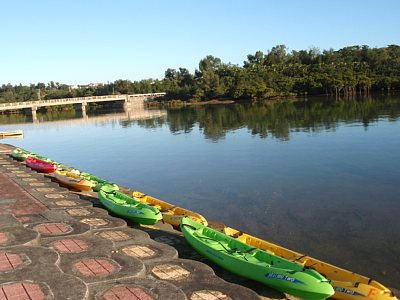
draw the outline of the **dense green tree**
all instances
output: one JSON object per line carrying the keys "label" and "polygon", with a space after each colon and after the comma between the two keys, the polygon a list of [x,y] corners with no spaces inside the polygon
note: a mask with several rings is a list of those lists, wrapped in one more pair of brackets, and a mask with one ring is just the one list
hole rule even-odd
{"label": "dense green tree", "polygon": [[339,96],[352,96],[356,94],[367,94],[373,91],[388,91],[400,89],[400,45],[390,45],[380,48],[371,48],[365,45],[345,47],[336,51],[332,49],[320,51],[316,46],[309,49],[289,52],[285,45],[278,45],[265,52],[260,51],[247,55],[247,60],[243,62],[243,66],[223,63],[220,58],[209,55],[200,60],[198,69],[192,75],[186,68],[172,69],[166,69],[163,80],[153,79],[147,79],[139,81],[132,81],[119,79],[112,83],[74,87],[56,82],[31,84],[30,86],[3,84],[0,88],[0,102],[27,101],[42,99],[91,96],[95,95],[167,92],[165,100],[199,101],[219,98],[250,99],[254,100],[293,95],[332,94]]}

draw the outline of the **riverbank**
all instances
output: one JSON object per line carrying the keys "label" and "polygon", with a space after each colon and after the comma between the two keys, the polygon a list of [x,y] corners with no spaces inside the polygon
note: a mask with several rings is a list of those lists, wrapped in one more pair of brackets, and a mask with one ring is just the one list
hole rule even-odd
{"label": "riverbank", "polygon": [[202,101],[186,101],[178,100],[158,101],[154,101],[146,103],[147,108],[148,107],[158,107],[162,108],[167,107],[177,107],[192,106],[211,105],[215,105],[232,104],[237,102],[237,101],[229,99],[229,100],[225,99],[225,100],[212,99],[214,100]]}
{"label": "riverbank", "polygon": [[393,95],[398,95],[400,91],[394,90],[389,93],[383,91],[380,93],[376,91],[368,94],[343,94],[335,96],[335,94],[314,94],[306,95],[308,94],[299,95],[295,94],[291,95],[279,96],[275,96],[267,98],[255,99],[226,99],[226,98],[201,101],[185,101],[176,99],[170,100],[159,100],[146,103],[146,106],[151,107],[161,107],[165,108],[172,107],[197,106],[206,105],[220,105],[224,104],[245,103],[253,103],[257,102],[262,103],[297,100],[302,99],[320,99],[324,98],[331,99],[333,98],[339,100],[352,100],[365,99],[374,96],[381,96],[381,97]]}
{"label": "riverbank", "polygon": [[73,192],[54,182],[52,175],[44,175],[31,170],[22,163],[14,160],[8,155],[14,147],[0,143],[0,204],[2,208],[0,215],[0,250],[3,258],[0,262],[0,290],[9,300],[16,296],[32,299],[113,299],[117,297],[136,297],[143,299],[253,299],[285,298],[282,294],[257,283],[239,278],[216,267],[216,273],[231,282],[226,281],[217,276],[212,268],[201,262],[203,259],[187,244],[182,235],[167,224],[159,223],[153,226],[141,226],[127,222],[108,214],[101,206],[95,192]]}

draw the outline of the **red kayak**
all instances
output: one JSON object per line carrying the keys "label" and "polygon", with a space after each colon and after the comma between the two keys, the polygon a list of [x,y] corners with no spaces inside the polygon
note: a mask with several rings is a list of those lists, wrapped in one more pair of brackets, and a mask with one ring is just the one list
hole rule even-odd
{"label": "red kayak", "polygon": [[54,172],[57,168],[57,165],[53,164],[49,162],[44,161],[31,156],[28,156],[26,160],[25,161],[27,166],[36,171],[44,173],[50,173]]}

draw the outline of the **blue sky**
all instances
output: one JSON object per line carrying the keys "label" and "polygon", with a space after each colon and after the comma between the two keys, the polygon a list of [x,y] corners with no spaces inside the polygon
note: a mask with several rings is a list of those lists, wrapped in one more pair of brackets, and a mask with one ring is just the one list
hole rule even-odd
{"label": "blue sky", "polygon": [[111,1],[77,0],[62,1],[38,0],[22,0],[2,2],[0,21],[1,34],[0,51],[0,83],[23,84],[52,81],[69,84],[113,81],[117,79],[139,80],[149,78],[162,78],[166,69],[184,67],[193,72],[201,59],[210,54],[219,57],[222,61],[241,65],[248,55],[260,50],[266,52],[275,45],[284,44],[291,50],[307,49],[314,46],[322,50],[332,48],[336,50],[348,45],[368,45],[372,47],[381,47],[391,44],[400,44],[400,0],[373,1],[369,0],[337,0],[333,1],[301,0],[271,1],[263,0],[163,0],[115,0]]}

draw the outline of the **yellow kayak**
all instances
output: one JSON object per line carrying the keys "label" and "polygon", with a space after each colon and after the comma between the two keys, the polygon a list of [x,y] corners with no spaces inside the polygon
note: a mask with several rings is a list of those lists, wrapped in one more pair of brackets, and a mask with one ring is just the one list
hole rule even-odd
{"label": "yellow kayak", "polygon": [[250,235],[229,227],[224,227],[224,233],[240,241],[249,245],[263,250],[267,252],[287,259],[302,265],[305,267],[311,267],[329,279],[336,293],[331,298],[350,300],[364,299],[377,300],[398,300],[389,289],[376,281],[352,272],[335,266],[316,259],[288,249],[275,244]]}
{"label": "yellow kayak", "polygon": [[61,183],[65,185],[81,191],[89,191],[96,185],[93,181],[85,179],[80,176],[74,172],[73,171],[61,170],[56,170],[54,173],[54,177]]}
{"label": "yellow kayak", "polygon": [[201,215],[197,213],[171,204],[140,192],[134,191],[132,195],[134,199],[143,203],[144,204],[152,206],[160,210],[163,216],[163,222],[168,223],[177,228],[179,227],[181,219],[186,216],[195,221],[207,226],[208,224],[207,220]]}

